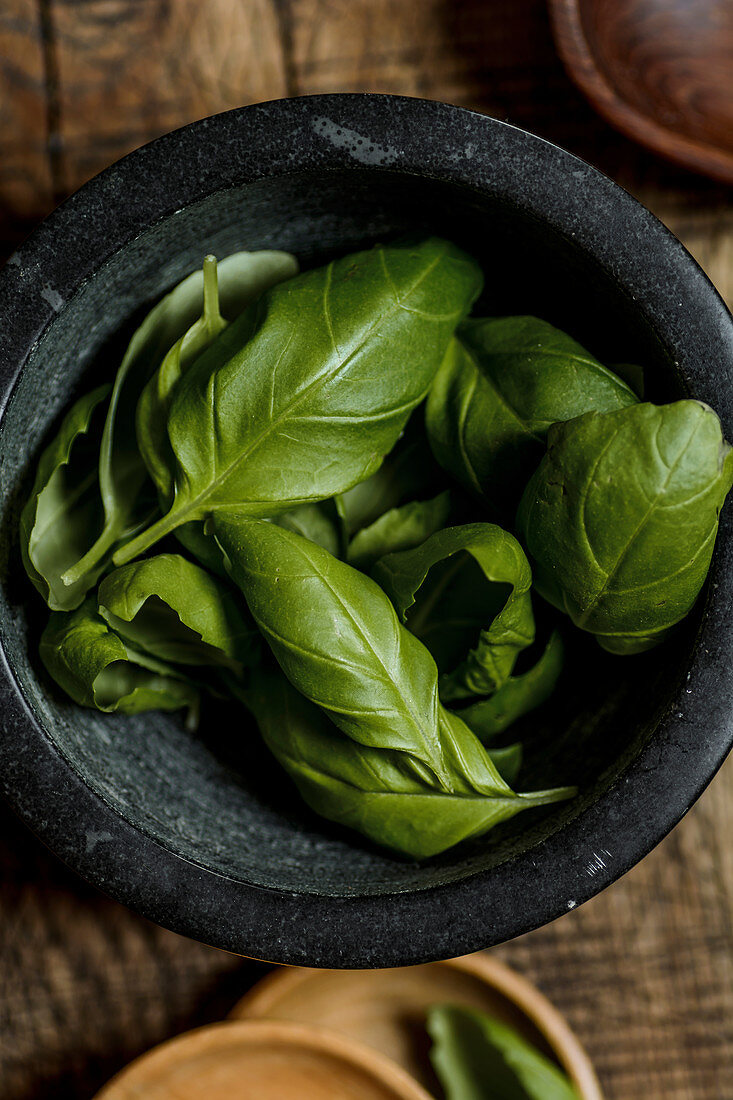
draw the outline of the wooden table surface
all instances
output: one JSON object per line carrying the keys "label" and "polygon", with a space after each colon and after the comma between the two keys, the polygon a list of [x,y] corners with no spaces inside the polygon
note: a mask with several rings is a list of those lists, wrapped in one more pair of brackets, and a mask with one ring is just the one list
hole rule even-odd
{"label": "wooden table surface", "polygon": [[[56,202],[104,166],[144,141],[192,119],[240,104],[287,95],[340,90],[397,92],[464,104],[526,127],[580,154],[621,182],[660,216],[691,250],[729,302],[733,296],[733,205],[725,188],[666,164],[618,135],[596,117],[566,76],[555,55],[543,0],[3,0],[0,10],[0,251],[5,255]],[[696,807],[661,846],[613,888],[554,924],[497,949],[497,955],[539,984],[577,1029],[593,1058],[609,1100],[733,1100],[733,762],[726,764]],[[0,1097],[6,1100],[84,1100],[130,1057],[184,1028],[219,1018],[263,968],[156,928],[91,889],[60,865],[7,811],[0,810]]]}

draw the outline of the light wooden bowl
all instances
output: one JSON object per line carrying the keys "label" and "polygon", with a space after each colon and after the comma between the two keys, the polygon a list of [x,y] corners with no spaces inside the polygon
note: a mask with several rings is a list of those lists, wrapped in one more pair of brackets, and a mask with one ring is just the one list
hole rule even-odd
{"label": "light wooden bowl", "polygon": [[290,968],[277,969],[258,983],[232,1010],[232,1019],[263,1018],[322,1026],[369,1045],[403,1067],[426,1088],[433,1091],[435,1084],[428,1057],[429,1041],[424,1024],[427,1007],[437,1003],[449,1003],[481,1009],[512,1026],[549,1057],[553,1058],[573,1081],[581,1100],[603,1100],[601,1089],[587,1054],[560,1014],[533,985],[489,955],[481,953],[449,961],[389,970],[355,971],[336,971]]}
{"label": "light wooden bowl", "polygon": [[733,5],[730,0],[667,0],[661,5],[658,0],[548,0],[556,45],[569,73],[596,109],[621,131],[673,161],[733,184]]}
{"label": "light wooden bowl", "polygon": [[197,1029],[165,1043],[131,1063],[98,1093],[96,1100],[254,1100],[333,1100],[347,1097],[351,1100],[432,1100],[403,1069],[369,1047],[341,1035],[298,1024],[260,1020],[222,1023]]}

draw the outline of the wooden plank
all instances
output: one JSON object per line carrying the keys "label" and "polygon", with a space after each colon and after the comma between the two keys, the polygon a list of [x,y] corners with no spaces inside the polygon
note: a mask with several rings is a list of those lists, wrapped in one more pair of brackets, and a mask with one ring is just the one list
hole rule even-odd
{"label": "wooden plank", "polygon": [[66,190],[73,190],[92,175],[140,144],[197,118],[261,99],[281,96],[286,92],[285,69],[276,6],[273,0],[171,0],[84,0],[53,0],[51,14],[58,71],[59,135]]}
{"label": "wooden plank", "polygon": [[[733,302],[733,208],[724,188],[667,165],[606,127],[568,81],[554,52],[542,0],[207,0],[5,0],[0,11],[0,237],[9,238],[51,206],[55,198],[139,143],[191,119],[243,103],[287,94],[345,90],[394,92],[459,102],[527,127],[596,163],[639,197],[679,235],[727,298]],[[733,764],[729,762],[692,812],[660,847],[615,886],[558,922],[496,950],[540,985],[566,1014],[591,1052],[610,1100],[723,1100],[731,1095],[729,1070],[733,1043]],[[252,965],[157,929],[83,885],[42,850],[17,822],[0,812],[0,1076],[4,1100],[71,1100],[91,1093],[124,1061],[168,1035],[223,1015],[253,977]]]}
{"label": "wooden plank", "polygon": [[47,143],[47,104],[43,38],[38,3],[33,0],[5,0],[0,7],[0,239],[13,241],[51,208],[54,201],[54,189]]}

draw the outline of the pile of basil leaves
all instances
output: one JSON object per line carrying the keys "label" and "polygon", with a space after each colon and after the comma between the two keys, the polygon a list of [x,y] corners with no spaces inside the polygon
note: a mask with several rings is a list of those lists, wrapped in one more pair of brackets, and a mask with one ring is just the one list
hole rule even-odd
{"label": "pile of basil leaves", "polygon": [[733,455],[713,410],[691,399],[660,406],[640,402],[630,386],[561,331],[534,317],[466,318],[483,285],[474,259],[446,240],[432,237],[381,245],[298,275],[295,258],[280,252],[237,253],[217,265],[212,256],[153,308],[133,336],[113,381],[77,399],[42,456],[21,523],[21,548],[28,575],[52,611],[39,651],[51,676],[79,704],[107,711],[184,710],[195,723],[202,691],[231,697],[253,712],[267,745],[314,810],[405,856],[430,857],[517,814],[573,795],[571,788],[515,793],[522,747],[494,743],[514,720],[548,699],[560,672],[564,652],[558,630],[537,639],[531,588],[614,654],[633,654],[658,644],[691,609],[709,568],[721,507],[733,480]]}

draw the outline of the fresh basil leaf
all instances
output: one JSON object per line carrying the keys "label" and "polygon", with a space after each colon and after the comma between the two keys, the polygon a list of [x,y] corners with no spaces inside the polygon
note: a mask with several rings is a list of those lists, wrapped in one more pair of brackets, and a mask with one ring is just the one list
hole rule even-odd
{"label": "fresh basil leaf", "polygon": [[29,578],[52,610],[70,611],[79,605],[104,568],[104,562],[69,587],[60,579],[87,549],[91,532],[99,531],[102,521],[102,509],[97,471],[97,460],[105,403],[112,387],[105,385],[80,398],[67,413],[56,436],[41,456],[32,490],[21,515],[20,540],[22,559]]}
{"label": "fresh basil leaf", "polygon": [[361,529],[349,543],[347,559],[350,563],[365,572],[369,571],[376,561],[387,554],[416,547],[445,525],[451,510],[450,492],[446,491],[428,501],[414,501],[387,511],[370,525]]}
{"label": "fresh basil leaf", "polygon": [[547,454],[524,492],[517,520],[533,562],[537,591],[570,616],[575,625],[596,635],[602,647],[618,654],[640,652],[657,644],[692,608],[707,575],[718,526],[718,515],[733,481],[733,449],[724,441],[718,416],[708,407],[690,399],[659,407],[646,403],[608,414],[591,413],[550,429]]}
{"label": "fresh basil leaf", "polygon": [[521,770],[523,759],[523,749],[521,743],[517,743],[497,748],[488,749],[488,754],[494,765],[504,781],[511,786],[515,784]]}
{"label": "fresh basil leaf", "polygon": [[[74,585],[98,568],[121,542],[151,521],[157,510],[156,500],[138,444],[135,427],[136,411],[141,392],[166,355],[197,321],[203,310],[203,274],[196,270],[156,304],[133,335],[116,375],[102,438],[99,459],[99,481],[104,511],[104,522],[100,535],[86,552],[64,575],[65,584]],[[238,314],[257,292],[280,278],[287,278],[297,270],[296,262],[285,253],[264,252],[256,254],[239,253],[229,257],[218,266],[223,311],[233,310],[232,316]]]}
{"label": "fresh basil leaf", "polygon": [[197,690],[174,668],[136,651],[117,636],[97,613],[95,599],[89,598],[77,609],[70,613],[53,612],[40,641],[40,655],[50,675],[74,701],[81,705],[109,712],[116,711],[132,714],[155,709],[173,711],[184,708],[197,713],[199,697]]}
{"label": "fresh basil leaf", "polygon": [[209,521],[192,521],[176,529],[175,534],[176,539],[187,552],[194,561],[219,577],[229,580],[221,550],[210,528]]}
{"label": "fresh basil leaf", "polygon": [[445,474],[435,461],[427,441],[421,421],[412,416],[400,438],[374,474],[335,497],[344,525],[347,539],[352,539],[364,528],[373,524],[385,513],[414,500],[420,500],[432,495],[445,479]]}
{"label": "fresh basil leaf", "polygon": [[433,1042],[430,1058],[447,1100],[578,1100],[578,1093],[562,1070],[531,1045],[514,1029],[478,1010],[448,1005],[438,1005],[428,1009],[427,1030]]}
{"label": "fresh basil leaf", "polygon": [[341,524],[335,501],[331,499],[321,502],[302,505],[273,518],[272,522],[281,527],[302,535],[321,546],[337,557],[342,556],[344,551]]}
{"label": "fresh basil leaf", "polygon": [[560,634],[555,630],[551,635],[541,657],[530,669],[518,675],[510,676],[494,694],[460,709],[459,713],[462,719],[484,744],[508,728],[519,718],[542,705],[550,696],[554,690],[562,670],[564,658],[564,648]]}
{"label": "fresh basil leaf", "polygon": [[402,622],[431,650],[441,672],[440,695],[443,702],[452,702],[475,695],[488,695],[499,689],[511,674],[519,652],[534,642],[535,628],[530,595],[531,571],[523,550],[513,535],[492,524],[478,523],[442,529],[417,548],[388,555],[376,564],[372,574],[390,598]]}
{"label": "fresh basil leaf", "polygon": [[[524,809],[569,797],[574,791],[567,789],[528,795],[479,791],[464,782],[455,785],[464,789],[449,791],[417,773],[409,754],[362,743],[344,736],[323,711],[302,696],[279,672],[258,668],[246,700],[255,717],[267,746],[294,782],[305,802],[321,816],[354,830],[386,848],[413,859],[427,859],[471,837],[480,835]],[[512,766],[505,754],[502,764]]]}
{"label": "fresh basil leaf", "polygon": [[298,271],[297,261],[287,253],[265,251],[250,253],[237,253],[218,264],[214,256],[205,257],[201,278],[196,280],[197,293],[203,301],[200,315],[173,345],[142,391],[136,410],[136,435],[141,456],[165,506],[169,506],[173,493],[172,469],[173,455],[167,433],[167,420],[176,386],[185,371],[227,326],[228,322],[222,315],[222,308],[232,320],[258,295],[277,283],[294,276]]}
{"label": "fresh basil leaf", "polygon": [[438,700],[436,666],[424,646],[399,623],[390,601],[375,582],[303,537],[264,521],[241,521],[218,515],[213,522],[231,573],[285,675],[306,700],[319,706],[318,737],[309,742],[309,726],[301,731],[298,750],[293,747],[294,728],[264,713],[281,705],[283,692],[273,691],[269,702],[251,704],[260,722],[268,724],[267,742],[298,784],[307,801],[324,816],[356,828],[378,842],[416,857],[428,856],[485,830],[523,809],[568,797],[568,789],[517,796],[502,779],[485,749],[458,716],[446,710]]}
{"label": "fresh basil leaf", "polygon": [[143,388],[136,407],[136,437],[140,456],[158,492],[163,508],[169,505],[173,489],[171,474],[172,453],[167,436],[166,424],[173,393],[183,373],[228,324],[220,314],[216,258],[208,255],[203,261],[203,305],[201,315],[172,346]]}
{"label": "fresh basil leaf", "polygon": [[630,388],[567,335],[536,317],[518,317],[471,319],[461,326],[431,387],[426,410],[427,432],[437,460],[466,488],[483,498],[497,517],[512,517],[521,492],[543,453],[548,426],[593,410],[608,411],[634,404],[638,400]]}
{"label": "fresh basil leaf", "polygon": [[[322,546],[336,556],[344,556],[343,528],[335,498],[326,501],[299,506],[272,519],[277,525],[301,534]],[[218,576],[229,580],[222,551],[213,533],[211,520],[190,522],[176,529],[175,534],[177,539],[197,562]]]}
{"label": "fresh basil leaf", "polygon": [[102,579],[97,596],[99,613],[125,644],[164,662],[186,665],[223,666],[237,672],[255,663],[259,656],[259,635],[253,623],[242,615],[230,587],[197,565],[176,554],[161,554],[117,569]]}
{"label": "fresh basil leaf", "polygon": [[175,457],[175,497],[169,512],[115,555],[117,565],[136,557],[182,523],[227,511],[254,517],[272,515],[300,504],[327,498],[370,476],[395,444],[413,408],[424,398],[455,327],[480,291],[481,273],[474,261],[448,242],[432,237],[417,243],[382,246],[346,257],[272,288],[223,333],[185,374],[175,392],[167,429]]}

